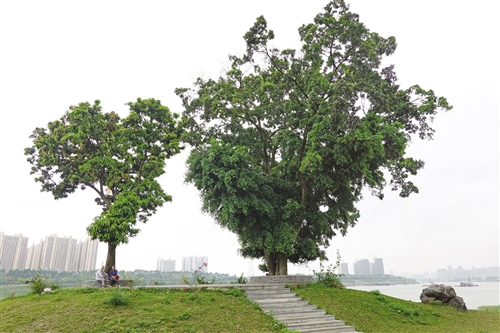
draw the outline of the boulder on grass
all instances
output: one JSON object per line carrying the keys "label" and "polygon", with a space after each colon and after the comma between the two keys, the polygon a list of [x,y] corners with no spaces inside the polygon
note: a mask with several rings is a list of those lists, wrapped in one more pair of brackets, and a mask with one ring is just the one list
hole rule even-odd
{"label": "boulder on grass", "polygon": [[457,308],[462,311],[466,311],[467,309],[465,303],[462,298],[457,296],[455,290],[450,286],[446,286],[442,284],[438,285],[434,284],[422,290],[420,297],[421,301],[425,303],[431,303],[437,301],[453,306]]}

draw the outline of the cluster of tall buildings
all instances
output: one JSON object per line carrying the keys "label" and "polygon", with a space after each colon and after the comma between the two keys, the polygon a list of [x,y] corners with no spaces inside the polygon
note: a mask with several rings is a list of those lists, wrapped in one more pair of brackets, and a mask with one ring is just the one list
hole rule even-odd
{"label": "cluster of tall buildings", "polygon": [[[208,256],[202,256],[200,257],[196,256],[182,257],[182,264],[181,271],[195,271],[208,272]],[[157,258],[157,270],[161,272],[170,272],[175,271],[176,261],[171,259],[165,259]]]}
{"label": "cluster of tall buildings", "polygon": [[437,269],[437,278],[442,280],[449,279],[463,278],[472,277],[487,277],[500,276],[500,266],[488,267],[483,267],[479,268],[473,267],[470,269],[465,269],[461,266],[459,266],[455,269],[450,266],[446,269]]}
{"label": "cluster of tall buildings", "polygon": [[[357,261],[353,264],[354,271],[354,275],[385,275],[383,260],[382,258],[374,258],[373,262],[371,262],[367,259],[361,259]],[[339,274],[349,275],[349,269],[347,263],[341,263],[339,267]]]}
{"label": "cluster of tall buildings", "polygon": [[98,241],[92,241],[88,239],[84,241],[78,241],[70,236],[66,237],[59,237],[56,235],[50,235],[41,240],[38,244],[34,244],[28,247],[28,237],[25,237],[21,234],[16,234],[12,236],[0,232],[0,269],[4,269],[7,272],[11,270],[22,270],[26,269],[37,270],[37,269],[63,271],[73,271],[77,272],[94,270],[96,265],[98,246]]}

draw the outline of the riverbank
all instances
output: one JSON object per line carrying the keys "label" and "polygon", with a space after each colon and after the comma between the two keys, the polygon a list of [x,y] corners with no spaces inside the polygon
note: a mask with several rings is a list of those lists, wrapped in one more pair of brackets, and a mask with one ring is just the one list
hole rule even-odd
{"label": "riverbank", "polygon": [[[455,287],[459,283],[447,282],[434,282],[437,284],[451,285],[454,289],[457,295],[463,298],[466,304],[468,309],[477,309],[481,306],[498,306],[500,303],[500,283],[496,282],[478,282],[478,287]],[[348,286],[349,289],[360,290],[365,291],[378,290],[383,294],[405,300],[416,302],[420,302],[420,294],[426,287],[420,284],[416,285],[401,285],[379,286]]]}
{"label": "riverbank", "polygon": [[[146,289],[110,288],[88,288],[58,289],[53,294],[41,295],[28,295],[0,300],[0,311],[2,318],[0,325],[1,332],[84,332],[112,331],[117,332],[217,332],[221,333],[230,332],[270,332],[291,333],[281,324],[262,312],[259,307],[249,301],[242,292],[236,289],[217,290],[163,289],[159,287]],[[360,331],[367,333],[413,333],[430,332],[437,333],[460,332],[497,332],[500,324],[498,313],[483,311],[473,311],[462,312],[453,307],[409,302],[380,294],[348,289],[337,289],[320,286],[312,286],[292,290],[306,299]],[[81,320],[84,313],[86,320]]]}

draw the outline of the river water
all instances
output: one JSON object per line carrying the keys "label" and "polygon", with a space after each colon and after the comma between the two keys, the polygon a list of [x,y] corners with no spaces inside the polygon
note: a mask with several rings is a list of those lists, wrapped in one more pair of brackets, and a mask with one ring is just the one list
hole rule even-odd
{"label": "river water", "polygon": [[[474,282],[479,286],[471,287],[457,287],[458,282],[434,282],[437,284],[451,285],[454,289],[457,295],[463,298],[468,309],[476,309],[480,306],[489,306],[500,305],[500,294],[499,290],[500,283],[496,282]],[[346,288],[366,291],[379,290],[382,294],[405,300],[409,300],[415,302],[421,302],[419,296],[420,298],[421,291],[427,287],[417,284],[412,285],[401,285],[379,286],[351,286]]]}

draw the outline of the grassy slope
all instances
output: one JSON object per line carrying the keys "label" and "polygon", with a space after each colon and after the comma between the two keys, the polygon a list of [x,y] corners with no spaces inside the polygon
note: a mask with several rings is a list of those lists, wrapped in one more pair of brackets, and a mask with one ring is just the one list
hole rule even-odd
{"label": "grassy slope", "polygon": [[[104,289],[64,289],[48,295],[29,295],[0,300],[0,332],[114,332],[258,332],[284,332],[276,322],[257,308],[238,291],[190,291],[157,289],[137,290],[108,288]],[[114,306],[108,302],[112,300],[126,300],[126,305]]]}
{"label": "grassy slope", "polygon": [[358,330],[366,333],[375,332],[389,333],[394,332],[416,333],[427,332],[441,332],[445,333],[454,332],[486,332],[496,333],[500,332],[500,317],[499,313],[474,310],[463,312],[449,306],[418,303],[402,300],[388,296],[375,293],[348,289],[339,289],[319,287],[308,287],[294,290],[297,294],[324,309],[329,313],[345,321],[347,325],[355,326]]}
{"label": "grassy slope", "polygon": [[[286,332],[274,320],[259,310],[238,291],[191,291],[158,289],[144,290],[133,290],[112,288],[102,289],[59,289],[53,295],[28,295],[0,300],[0,332],[168,332]],[[366,333],[375,332],[447,332],[485,332],[500,333],[500,313],[473,310],[463,313],[451,307],[416,303],[367,292],[347,289],[342,290],[322,287],[295,288],[297,293],[340,319]],[[109,302],[113,300],[117,302],[126,301],[126,305],[114,306]]]}

